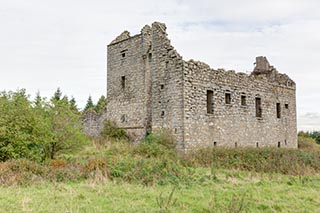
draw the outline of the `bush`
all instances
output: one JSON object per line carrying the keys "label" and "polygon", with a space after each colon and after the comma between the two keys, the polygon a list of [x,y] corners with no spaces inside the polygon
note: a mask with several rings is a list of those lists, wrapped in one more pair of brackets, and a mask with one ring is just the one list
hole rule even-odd
{"label": "bush", "polygon": [[317,143],[316,140],[308,136],[303,135],[299,135],[298,138],[298,148],[301,149],[311,151],[320,151],[320,147]]}
{"label": "bush", "polygon": [[315,173],[319,171],[320,167],[320,153],[309,152],[301,150],[270,148],[240,148],[236,149],[218,148],[211,148],[207,149],[202,149],[185,156],[185,164],[192,167],[209,167],[229,169],[236,169],[259,172],[264,172],[268,173],[272,172],[285,174],[298,175],[304,175],[310,173]]}
{"label": "bush", "polygon": [[100,134],[104,139],[123,140],[128,140],[129,138],[125,130],[118,127],[115,122],[108,120],[106,120]]}
{"label": "bush", "polygon": [[23,158],[30,159],[37,161],[43,161],[47,158],[54,159],[56,155],[77,150],[86,142],[86,138],[82,131],[80,115],[74,108],[72,108],[66,97],[62,99],[57,94],[50,102],[43,99],[38,94],[35,101],[30,101],[24,90],[19,90],[16,92],[2,92],[0,95],[0,161]]}
{"label": "bush", "polygon": [[147,157],[153,156],[154,157],[158,156],[171,155],[176,157],[175,144],[174,138],[173,137],[167,129],[162,129],[158,131],[157,132],[148,134],[146,138],[134,149],[135,154],[143,155]]}

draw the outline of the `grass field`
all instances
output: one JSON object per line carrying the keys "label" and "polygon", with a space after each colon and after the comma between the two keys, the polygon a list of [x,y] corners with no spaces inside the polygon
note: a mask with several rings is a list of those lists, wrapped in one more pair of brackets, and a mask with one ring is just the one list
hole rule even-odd
{"label": "grass field", "polygon": [[273,174],[266,174],[229,170],[219,170],[214,173],[207,169],[198,169],[197,175],[191,183],[187,185],[161,185],[148,186],[111,181],[107,179],[101,180],[88,180],[79,182],[67,183],[44,183],[39,185],[2,187],[0,189],[0,212],[300,212],[320,212],[320,199],[319,195],[320,187],[320,176],[306,176],[302,177]]}
{"label": "grass field", "polygon": [[187,155],[179,155],[167,144],[163,143],[164,139],[154,138],[140,144],[134,144],[123,141],[94,141],[86,146],[81,152],[60,156],[56,159],[42,162],[37,162],[26,159],[16,159],[0,163],[0,212],[228,212],[232,213],[247,212],[320,212],[320,147],[311,140],[303,138],[298,139],[300,149],[292,150],[272,148],[258,149],[228,149],[218,148],[201,150]]}

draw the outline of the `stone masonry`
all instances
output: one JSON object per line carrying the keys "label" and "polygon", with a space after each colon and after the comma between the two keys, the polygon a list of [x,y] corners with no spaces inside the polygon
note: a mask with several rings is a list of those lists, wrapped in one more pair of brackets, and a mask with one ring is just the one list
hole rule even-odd
{"label": "stone masonry", "polygon": [[[224,146],[229,147],[276,147],[297,148],[296,105],[295,84],[287,75],[279,73],[268,61],[265,57],[257,57],[255,68],[250,75],[228,71],[222,69],[214,70],[204,63],[192,60],[184,61],[171,44],[166,32],[166,25],[156,22],[150,26],[146,25],[138,35],[130,36],[129,32],[125,31],[107,46],[107,114],[103,117],[114,121],[122,128],[126,129],[130,135],[138,141],[142,139],[148,131],[155,131],[162,128],[166,128],[170,130],[175,138],[178,150],[186,151],[202,147]],[[103,122],[99,121],[100,128]]]}

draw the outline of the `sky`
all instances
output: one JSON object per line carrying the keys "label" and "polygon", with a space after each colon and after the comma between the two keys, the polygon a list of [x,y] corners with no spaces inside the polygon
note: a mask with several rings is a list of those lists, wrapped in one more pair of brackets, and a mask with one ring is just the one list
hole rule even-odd
{"label": "sky", "polygon": [[279,72],[288,74],[297,84],[297,96],[298,130],[320,130],[320,15],[319,11],[320,1],[316,0],[226,0],[222,1],[214,0],[137,0],[133,1],[85,0],[0,0],[0,90],[15,90],[24,88],[33,96],[39,91],[42,96],[51,97],[56,89],[60,87],[63,93],[75,98],[80,108],[84,106],[90,94],[95,103],[101,95],[106,95],[106,46],[117,36],[125,30],[131,31],[131,35],[138,34],[144,25],[157,21],[166,23],[168,35],[173,45],[185,60],[193,59],[205,62],[215,69],[222,68],[244,72],[252,71],[256,56],[266,56],[271,64],[275,66]]}

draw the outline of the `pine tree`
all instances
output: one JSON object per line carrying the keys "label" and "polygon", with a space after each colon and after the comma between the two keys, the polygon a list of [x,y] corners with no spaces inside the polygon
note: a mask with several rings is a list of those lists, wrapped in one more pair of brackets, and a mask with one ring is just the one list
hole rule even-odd
{"label": "pine tree", "polygon": [[103,112],[106,107],[106,99],[104,95],[102,95],[98,101],[94,109],[98,114],[104,113]]}
{"label": "pine tree", "polygon": [[94,109],[95,106],[94,106],[91,95],[90,95],[88,99],[85,107],[84,108],[83,112],[85,112],[89,110],[90,109]]}
{"label": "pine tree", "polygon": [[56,101],[60,101],[61,99],[62,93],[59,87],[58,87],[53,96],[51,100],[51,101],[55,102]]}
{"label": "pine tree", "polygon": [[63,103],[68,104],[69,104],[69,101],[67,96],[65,94],[61,100]]}
{"label": "pine tree", "polygon": [[42,99],[40,95],[40,94],[39,90],[36,94],[36,96],[34,102],[35,107],[41,107],[42,105]]}
{"label": "pine tree", "polygon": [[71,110],[78,111],[78,110],[75,98],[72,96],[71,97],[71,98],[69,102],[70,108]]}

